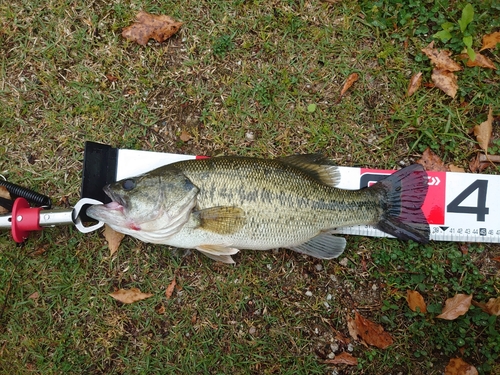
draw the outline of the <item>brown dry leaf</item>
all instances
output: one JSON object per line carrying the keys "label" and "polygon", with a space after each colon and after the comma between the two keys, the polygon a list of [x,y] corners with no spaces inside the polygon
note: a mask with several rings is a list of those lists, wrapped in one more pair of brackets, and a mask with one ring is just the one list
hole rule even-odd
{"label": "brown dry leaf", "polygon": [[448,169],[450,172],[454,172],[465,173],[465,169],[461,167],[456,166],[452,164],[450,164],[448,165]]}
{"label": "brown dry leaf", "polygon": [[446,367],[444,373],[446,375],[476,375],[479,373],[478,372],[475,367],[467,363],[460,358],[452,358]]}
{"label": "brown dry leaf", "polygon": [[164,314],[166,311],[165,305],[161,304],[155,308],[155,311],[160,315]]}
{"label": "brown dry leaf", "polygon": [[342,97],[347,91],[359,78],[359,77],[358,73],[353,73],[349,75],[341,91],[340,96]]}
{"label": "brown dry leaf", "polygon": [[471,305],[472,299],[472,295],[461,294],[457,294],[452,298],[446,299],[445,306],[441,314],[436,317],[438,318],[448,320],[454,320],[460,316],[465,314],[469,309]]}
{"label": "brown dry leaf", "polygon": [[105,223],[104,236],[105,238],[108,243],[108,245],[110,252],[110,256],[112,256],[118,249],[121,243],[121,242],[125,235],[121,233],[115,231],[110,227],[106,224]]}
{"label": "brown dry leaf", "polygon": [[481,48],[480,51],[487,49],[495,48],[496,44],[500,43],[500,31],[498,31],[491,34],[484,35],[483,38],[483,43]]}
{"label": "brown dry leaf", "polygon": [[499,262],[500,262],[500,257],[496,257],[491,259],[494,261]]}
{"label": "brown dry leaf", "polygon": [[444,163],[437,154],[436,154],[429,148],[428,148],[423,152],[422,156],[416,163],[420,164],[424,167],[426,171],[447,171],[446,167]]}
{"label": "brown dry leaf", "polygon": [[498,298],[490,298],[488,302],[487,303],[483,303],[472,301],[472,304],[480,308],[485,312],[491,315],[500,316],[500,297],[496,297]]}
{"label": "brown dry leaf", "polygon": [[191,135],[187,132],[183,130],[180,135],[179,138],[184,142],[186,142],[190,140],[191,139]]}
{"label": "brown dry leaf", "polygon": [[35,300],[39,298],[39,294],[38,291],[35,291],[35,292],[31,294],[28,298],[31,299]]}
{"label": "brown dry leaf", "polygon": [[411,96],[412,95],[420,88],[422,79],[422,72],[416,73],[418,74],[413,75],[410,81],[407,92],[407,97]]}
{"label": "brown dry leaf", "polygon": [[466,66],[469,67],[475,67],[475,66],[492,69],[496,70],[496,67],[493,62],[492,60],[491,60],[487,57],[477,52],[476,51],[476,56],[474,61],[469,58],[468,54],[464,54],[458,55],[465,60],[467,60],[466,62]]}
{"label": "brown dry leaf", "polygon": [[435,66],[437,70],[444,70],[449,72],[460,71],[463,69],[460,65],[450,58],[452,52],[445,50],[440,50],[433,48],[434,42],[431,42],[427,47],[422,49],[422,50]]}
{"label": "brown dry leaf", "polygon": [[363,317],[356,311],[355,314],[354,323],[356,332],[363,341],[370,345],[376,346],[381,349],[385,349],[390,346],[394,342],[390,334],[384,331],[384,328],[380,325],[373,322]]}
{"label": "brown dry leaf", "polygon": [[176,33],[180,28],[183,23],[175,21],[174,19],[166,15],[155,15],[142,11],[140,11],[136,16],[136,22],[130,26],[123,29],[122,36],[130,41],[134,41],[141,45],[145,46],[151,38],[161,43]]}
{"label": "brown dry leaf", "polygon": [[358,340],[359,333],[354,319],[349,315],[347,315],[347,323],[348,331],[351,336],[354,340]]}
{"label": "brown dry leaf", "polygon": [[114,292],[109,294],[110,296],[119,301],[126,304],[130,304],[153,296],[153,294],[149,293],[145,293],[141,292],[138,288],[133,288],[129,289],[120,289]]}
{"label": "brown dry leaf", "polygon": [[409,306],[412,311],[417,311],[417,307],[418,308],[420,312],[425,313],[427,312],[426,308],[426,304],[422,295],[417,291],[412,290],[408,290],[407,293],[407,299],[406,297]]}
{"label": "brown dry leaf", "polygon": [[490,106],[488,115],[487,120],[480,124],[474,127],[474,134],[476,137],[480,147],[484,150],[487,155],[488,147],[492,132],[493,116],[492,111],[492,107]]}
{"label": "brown dry leaf", "polygon": [[[10,200],[12,199],[8,191],[4,186],[0,186],[0,197],[5,199]],[[5,214],[9,212],[9,211],[7,208],[0,206],[0,214]]]}
{"label": "brown dry leaf", "polygon": [[337,354],[333,359],[329,359],[324,361],[325,364],[344,364],[348,365],[357,366],[358,363],[357,358],[346,352],[344,352]]}
{"label": "brown dry leaf", "polygon": [[453,98],[455,97],[458,89],[458,80],[455,74],[451,71],[442,69],[434,68],[432,72],[431,78],[434,83],[434,85]]}
{"label": "brown dry leaf", "polygon": [[174,278],[167,288],[165,294],[167,299],[170,299],[173,293],[175,288],[176,288],[176,279],[174,276]]}

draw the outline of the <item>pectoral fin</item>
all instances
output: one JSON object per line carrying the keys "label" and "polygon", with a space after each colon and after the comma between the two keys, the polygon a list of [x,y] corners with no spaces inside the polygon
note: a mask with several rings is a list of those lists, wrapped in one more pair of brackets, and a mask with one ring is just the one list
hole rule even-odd
{"label": "pectoral fin", "polygon": [[202,245],[195,248],[208,257],[216,261],[219,261],[224,263],[233,264],[235,263],[231,256],[239,252],[239,249],[229,247],[221,245]]}
{"label": "pectoral fin", "polygon": [[219,207],[211,207],[195,212],[199,219],[199,227],[206,230],[219,234],[226,234],[224,235],[232,234],[240,230],[246,222],[243,209],[236,207],[231,207],[221,206]]}
{"label": "pectoral fin", "polygon": [[295,246],[289,248],[294,251],[312,256],[316,258],[323,259],[331,259],[339,257],[343,252],[345,248],[346,244],[346,240],[342,237],[337,237],[332,235],[328,233],[321,233],[308,241],[302,244]]}

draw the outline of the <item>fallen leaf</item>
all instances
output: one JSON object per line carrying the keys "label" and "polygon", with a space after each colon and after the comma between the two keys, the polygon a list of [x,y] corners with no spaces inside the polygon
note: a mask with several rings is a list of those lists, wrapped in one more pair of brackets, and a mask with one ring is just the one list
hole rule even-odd
{"label": "fallen leaf", "polygon": [[[8,191],[4,186],[0,186],[0,198],[3,198],[10,201],[11,199],[11,197]],[[0,205],[0,214],[5,214],[11,212],[7,208]]]}
{"label": "fallen leaf", "polygon": [[441,314],[436,317],[438,318],[448,320],[453,320],[466,313],[469,309],[471,305],[472,299],[472,295],[461,294],[457,294],[452,298],[446,299],[445,306]]}
{"label": "fallen leaf", "polygon": [[425,313],[427,312],[426,308],[426,304],[422,295],[417,291],[412,290],[408,290],[407,293],[407,299],[406,297],[409,306],[412,311],[417,311],[417,307],[418,308],[420,312]]}
{"label": "fallen leaf", "polygon": [[454,172],[465,173],[465,169],[461,167],[456,166],[452,164],[448,164],[448,169],[450,172]]}
{"label": "fallen leaf", "polygon": [[[381,349],[385,349],[390,346],[394,342],[390,334],[384,331],[384,328],[380,325],[373,322],[363,317],[356,311],[353,325],[353,329],[356,336],[356,338],[353,334],[353,338],[357,339],[358,336],[367,344],[375,346]],[[348,322],[348,329],[349,327],[349,320]],[[350,328],[349,331],[352,335]]]}
{"label": "fallen leaf", "polygon": [[484,150],[487,155],[488,147],[490,142],[490,138],[492,133],[492,126],[493,122],[492,107],[490,106],[488,115],[487,120],[480,124],[474,127],[474,134],[476,137],[480,147]]}
{"label": "fallen leaf", "polygon": [[354,340],[358,340],[359,333],[354,319],[349,315],[347,315],[347,323],[348,331],[351,336]]}
{"label": "fallen leaf", "polygon": [[465,60],[467,60],[466,62],[466,66],[469,67],[475,67],[475,66],[492,69],[496,70],[496,67],[493,62],[492,60],[491,60],[487,57],[481,54],[476,52],[475,54],[475,58],[474,60],[470,59],[470,58],[468,54],[464,54],[458,55]]}
{"label": "fallen leaf", "polygon": [[110,296],[119,301],[126,304],[130,304],[153,296],[153,294],[149,293],[145,293],[141,292],[138,288],[133,288],[129,289],[120,289],[114,292],[109,294]]}
{"label": "fallen leaf", "polygon": [[28,298],[31,299],[35,300],[39,298],[39,294],[36,290],[35,292],[31,294]]}
{"label": "fallen leaf", "polygon": [[452,358],[446,367],[444,373],[444,375],[476,375],[479,373],[478,372],[475,367],[467,363],[460,358]]}
{"label": "fallen leaf", "polygon": [[490,49],[495,48],[498,43],[500,43],[500,31],[498,31],[491,34],[484,35],[482,41],[483,42],[482,46],[480,50],[481,51],[485,49]]}
{"label": "fallen leaf", "polygon": [[499,262],[500,262],[500,257],[496,257],[491,259],[494,261]]}
{"label": "fallen leaf", "polygon": [[175,21],[174,19],[166,15],[155,15],[142,11],[140,11],[136,16],[136,20],[134,24],[123,29],[122,36],[130,41],[134,41],[141,45],[145,46],[151,37],[160,43],[171,37],[173,35],[178,31],[183,23]]}
{"label": "fallen leaf", "polygon": [[165,294],[167,299],[170,299],[172,295],[174,290],[176,287],[176,279],[174,276],[174,278],[167,288]]}
{"label": "fallen leaf", "polygon": [[105,223],[104,236],[105,238],[108,243],[108,247],[110,251],[110,256],[112,256],[118,249],[121,243],[121,242],[125,235],[121,233],[115,231],[110,227],[106,224]]}
{"label": "fallen leaf", "polygon": [[427,148],[423,153],[421,158],[415,162],[424,166],[424,167],[426,171],[447,171],[446,167],[444,163],[437,154],[436,154],[429,148]]}
{"label": "fallen leaf", "polygon": [[485,312],[491,315],[500,316],[500,297],[496,297],[498,298],[490,298],[488,302],[487,303],[483,303],[472,301],[473,305],[479,307]]}
{"label": "fallen leaf", "polygon": [[155,308],[155,311],[159,314],[161,315],[165,313],[166,311],[165,305],[161,304]]}
{"label": "fallen leaf", "polygon": [[458,80],[455,74],[451,71],[442,69],[434,68],[432,72],[431,78],[435,85],[437,87],[447,94],[453,98],[455,97],[458,89]]}
{"label": "fallen leaf", "polygon": [[407,97],[411,96],[412,95],[420,88],[422,79],[422,72],[419,72],[411,77],[407,92]]}
{"label": "fallen leaf", "polygon": [[342,97],[347,91],[359,78],[359,77],[358,73],[353,73],[349,75],[341,91],[340,96]]}
{"label": "fallen leaf", "polygon": [[191,139],[191,135],[187,132],[183,130],[180,135],[179,138],[184,142],[186,142],[190,140]]}
{"label": "fallen leaf", "polygon": [[106,77],[108,81],[112,82],[116,82],[120,79],[119,78],[110,74],[106,74]]}
{"label": "fallen leaf", "polygon": [[460,65],[450,58],[452,52],[445,50],[440,50],[433,48],[434,42],[432,42],[426,47],[421,50],[431,61],[435,66],[437,70],[443,70],[451,72],[460,71],[463,69]]}
{"label": "fallen leaf", "polygon": [[333,359],[329,359],[324,361],[325,364],[343,364],[355,366],[358,364],[357,358],[346,352],[344,352],[337,354]]}

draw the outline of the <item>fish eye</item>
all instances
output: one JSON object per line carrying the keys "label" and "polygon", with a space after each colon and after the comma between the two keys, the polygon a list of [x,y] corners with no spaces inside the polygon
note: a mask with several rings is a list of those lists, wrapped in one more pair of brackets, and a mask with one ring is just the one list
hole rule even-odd
{"label": "fish eye", "polygon": [[135,180],[131,179],[127,179],[122,182],[122,188],[126,191],[127,191],[131,190],[135,188],[136,184]]}

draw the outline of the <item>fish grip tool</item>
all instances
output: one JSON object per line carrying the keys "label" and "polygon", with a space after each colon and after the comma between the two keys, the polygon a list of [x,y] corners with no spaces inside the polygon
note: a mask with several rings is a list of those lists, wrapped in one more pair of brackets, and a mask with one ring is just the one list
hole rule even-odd
{"label": "fish grip tool", "polygon": [[[103,203],[93,198],[81,198],[72,209],[51,209],[52,204],[50,198],[18,185],[5,181],[0,181],[0,186],[6,187],[10,194],[16,197],[12,205],[7,199],[2,201],[2,206],[7,206],[6,209],[11,209],[11,213],[4,215],[0,215],[0,230],[5,229],[10,229],[14,241],[21,244],[28,236],[31,231],[39,231],[46,227],[53,227],[63,225],[74,225],[81,233],[88,233],[101,227],[105,224],[101,222],[85,226],[84,223],[88,220],[82,220],[82,215],[86,210],[87,206],[95,204]],[[40,207],[32,207],[29,202],[31,202]]]}

